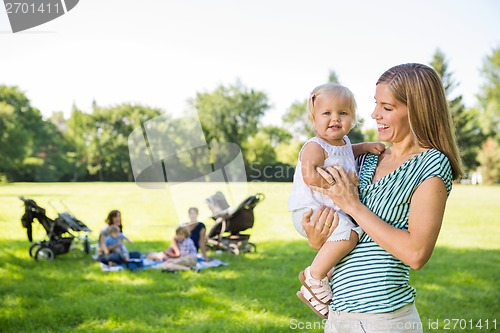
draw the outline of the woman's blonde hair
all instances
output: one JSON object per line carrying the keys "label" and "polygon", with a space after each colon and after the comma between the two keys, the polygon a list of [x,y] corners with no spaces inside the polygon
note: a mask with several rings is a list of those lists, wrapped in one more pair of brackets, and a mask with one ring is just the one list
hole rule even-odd
{"label": "woman's blonde hair", "polygon": [[353,93],[346,87],[339,84],[333,83],[328,83],[316,87],[310,94],[309,98],[307,102],[307,113],[308,119],[313,126],[314,124],[314,104],[316,99],[319,95],[326,94],[332,94],[336,96],[346,107],[351,113],[352,118],[352,122],[351,127],[353,127],[357,124],[356,109],[356,102]]}
{"label": "woman's blonde hair", "polygon": [[408,108],[408,116],[411,133],[420,146],[424,148],[435,148],[447,156],[451,165],[454,179],[459,179],[463,174],[461,161],[456,141],[451,115],[442,82],[439,76],[432,68],[425,65],[412,63],[394,66],[382,74],[377,82],[387,84],[395,99],[405,104]]}

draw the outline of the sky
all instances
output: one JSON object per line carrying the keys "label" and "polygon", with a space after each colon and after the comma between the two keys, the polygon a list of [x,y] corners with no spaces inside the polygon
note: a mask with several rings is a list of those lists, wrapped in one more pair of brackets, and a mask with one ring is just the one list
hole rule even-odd
{"label": "sky", "polygon": [[398,64],[410,62],[428,63],[438,47],[448,56],[450,68],[460,85],[455,92],[463,95],[466,106],[474,106],[482,81],[480,70],[484,58],[500,45],[500,1],[491,0],[419,1],[244,1],[214,0],[210,1],[122,0],[81,0],[73,10],[55,20],[23,32],[12,34],[5,10],[0,10],[0,84],[17,85],[47,118],[54,111],[62,111],[68,116],[74,102],[80,109],[90,111],[93,99],[104,106],[127,102],[138,103],[161,108],[170,113],[180,115],[186,108],[186,100],[201,92],[211,91],[221,84],[231,84],[239,80],[248,88],[265,91],[272,105],[262,121],[266,124],[281,125],[281,118],[291,104],[305,99],[313,88],[327,80],[329,70],[335,70],[341,82],[353,91],[357,99],[359,115],[365,119],[366,129],[374,125],[370,118],[376,79],[387,69]]}

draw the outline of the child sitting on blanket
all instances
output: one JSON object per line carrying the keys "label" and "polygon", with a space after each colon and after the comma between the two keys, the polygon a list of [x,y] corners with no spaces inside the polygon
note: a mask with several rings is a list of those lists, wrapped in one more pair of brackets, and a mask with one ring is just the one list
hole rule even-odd
{"label": "child sitting on blanket", "polygon": [[125,245],[123,244],[123,240],[128,240],[120,231],[119,227],[115,225],[111,225],[109,228],[109,235],[105,237],[104,243],[108,248],[119,245],[110,252],[115,253],[119,255],[120,259],[126,262],[130,261],[129,260],[129,254],[127,250]]}
{"label": "child sitting on blanket", "polygon": [[197,251],[193,240],[189,237],[190,233],[187,227],[180,226],[176,229],[176,233],[171,245],[167,250],[161,252],[149,254],[147,258],[155,260],[163,260],[165,262],[155,267],[155,268],[167,270],[189,270],[195,267],[197,262]]}

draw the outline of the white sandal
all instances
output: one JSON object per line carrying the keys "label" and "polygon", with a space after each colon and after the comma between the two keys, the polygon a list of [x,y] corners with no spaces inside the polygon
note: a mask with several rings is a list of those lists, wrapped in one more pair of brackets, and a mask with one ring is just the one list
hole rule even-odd
{"label": "white sandal", "polygon": [[302,286],[300,291],[296,292],[297,297],[303,302],[317,315],[323,319],[327,319],[329,310],[328,311],[328,306],[317,301],[313,295],[303,286]]}
{"label": "white sandal", "polygon": [[302,284],[317,301],[322,304],[327,305],[331,302],[332,298],[332,291],[329,283],[328,276],[321,280],[316,279],[311,276],[310,270],[310,266],[303,271],[299,272],[299,279]]}

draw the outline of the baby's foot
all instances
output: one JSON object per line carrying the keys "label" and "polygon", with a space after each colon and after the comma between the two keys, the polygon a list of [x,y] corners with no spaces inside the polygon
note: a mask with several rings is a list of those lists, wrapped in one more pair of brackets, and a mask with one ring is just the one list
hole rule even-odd
{"label": "baby's foot", "polygon": [[332,292],[330,287],[328,278],[326,277],[321,280],[316,279],[311,276],[310,270],[310,266],[303,271],[299,273],[299,279],[304,287],[308,290],[317,301],[323,304],[329,304],[332,298]]}
{"label": "baby's foot", "polygon": [[327,319],[328,317],[328,306],[317,301],[315,297],[303,286],[302,286],[300,290],[296,294],[299,299],[303,302],[320,317],[323,319]]}

